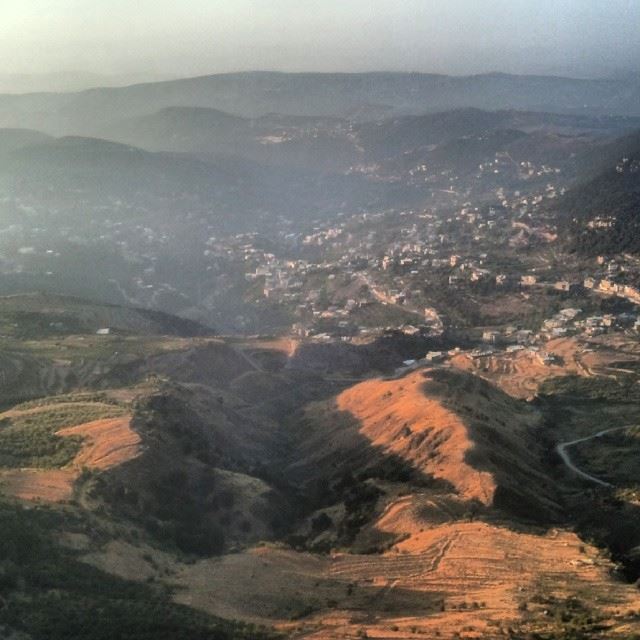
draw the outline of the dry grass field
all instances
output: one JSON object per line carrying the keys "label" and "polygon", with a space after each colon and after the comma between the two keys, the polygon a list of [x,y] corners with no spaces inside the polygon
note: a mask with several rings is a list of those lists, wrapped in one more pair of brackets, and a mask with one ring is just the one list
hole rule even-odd
{"label": "dry grass field", "polygon": [[183,565],[162,553],[125,544],[109,545],[85,558],[94,565],[134,581],[160,575],[175,588],[177,601],[217,615],[272,625],[293,637],[329,640],[364,637],[379,638],[494,638],[508,636],[509,628],[556,624],[544,613],[552,603],[575,598],[596,615],[607,630],[606,638],[627,637],[626,632],[640,632],[640,622],[628,613],[640,608],[640,596],[636,588],[611,578],[612,563],[596,549],[566,530],[525,532],[480,522],[458,522],[420,530],[416,521],[410,536],[384,554],[362,555],[335,552],[327,555],[315,555],[272,546],[256,547],[243,552]]}

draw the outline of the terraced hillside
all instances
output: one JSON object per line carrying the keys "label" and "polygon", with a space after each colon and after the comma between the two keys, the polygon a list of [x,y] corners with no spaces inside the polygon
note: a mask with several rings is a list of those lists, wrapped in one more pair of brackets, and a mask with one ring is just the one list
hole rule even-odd
{"label": "terraced hillside", "polygon": [[[617,576],[634,575],[633,551],[619,541],[636,537],[633,497],[589,490],[553,454],[556,443],[587,434],[592,426],[627,412],[637,393],[629,345],[612,344],[600,359],[567,341],[556,344],[565,361],[535,382],[542,385],[537,402],[523,402],[506,369],[459,371],[459,365],[417,369],[404,375],[361,380],[302,367],[294,343],[275,340],[166,336],[140,329],[141,333],[98,335],[94,332],[46,336],[39,340],[7,335],[0,345],[4,372],[21,372],[15,383],[2,386],[0,425],[0,516],[6,557],[0,622],[33,638],[84,637],[95,606],[124,625],[95,637],[158,637],[159,628],[197,638],[262,638],[269,634],[258,625],[272,627],[292,638],[496,638],[628,638],[638,631],[638,589]],[[607,461],[593,451],[594,442],[576,452],[576,461],[598,470]],[[15,537],[26,528],[38,537],[28,561]],[[63,613],[56,625],[44,627],[57,605]],[[105,601],[104,590],[87,588],[87,579],[116,595]],[[26,400],[16,401],[16,391],[26,382]],[[598,522],[582,517],[589,512],[608,515]],[[619,441],[604,443],[621,456]],[[50,585],[63,594],[53,602]],[[27,605],[38,615],[23,615]]]}
{"label": "terraced hillside", "polygon": [[613,336],[601,336],[589,340],[574,338],[560,338],[549,340],[545,345],[545,351],[556,358],[551,362],[544,362],[540,353],[525,349],[513,353],[503,352],[481,357],[475,357],[471,354],[463,353],[454,357],[451,362],[454,367],[466,371],[471,371],[476,375],[490,381],[515,398],[532,399],[546,380],[567,376],[595,377],[616,375],[615,363],[624,362],[630,364],[637,363],[640,358],[640,350],[635,340],[617,338]]}
{"label": "terraced hillside", "polygon": [[[294,484],[317,509],[302,519],[286,544],[247,545],[241,552],[197,560],[196,564],[179,564],[167,551],[142,549],[137,543],[110,544],[85,556],[94,565],[129,579],[171,572],[178,601],[216,615],[273,625],[295,638],[434,637],[542,637],[627,638],[639,628],[635,612],[639,601],[636,587],[612,578],[613,564],[608,554],[581,539],[557,513],[564,496],[554,495],[550,483],[556,478],[530,434],[546,429],[535,409],[511,398],[471,375],[433,369],[394,380],[362,382],[330,399],[310,404],[286,426],[298,425],[293,441],[287,441],[291,452],[287,475],[295,480],[308,477],[308,485]],[[419,443],[411,438],[421,434],[427,436]]]}

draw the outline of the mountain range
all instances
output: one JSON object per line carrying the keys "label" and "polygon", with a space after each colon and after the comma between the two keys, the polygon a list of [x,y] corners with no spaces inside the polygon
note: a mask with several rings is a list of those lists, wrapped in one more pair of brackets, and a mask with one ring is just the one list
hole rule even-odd
{"label": "mountain range", "polygon": [[498,73],[463,77],[410,73],[318,74],[290,74],[270,72],[248,72],[224,74],[120,87],[92,89],[76,93],[46,93],[15,95],[0,95],[0,126],[33,128],[57,135],[72,133],[90,135],[117,119],[142,117],[169,107],[213,108],[247,117],[256,117],[272,113],[318,116],[335,116],[377,119],[394,115],[444,111],[461,108],[532,110],[574,114],[640,116],[640,82],[624,79],[585,80],[543,76],[518,76]]}

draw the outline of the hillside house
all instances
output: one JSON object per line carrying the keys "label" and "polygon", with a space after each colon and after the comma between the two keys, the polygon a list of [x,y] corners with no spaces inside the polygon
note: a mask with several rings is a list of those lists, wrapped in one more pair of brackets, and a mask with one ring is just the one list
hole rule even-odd
{"label": "hillside house", "polygon": [[492,330],[488,330],[483,332],[482,337],[483,342],[490,344],[496,344],[500,342],[502,336],[499,331]]}
{"label": "hillside house", "polygon": [[598,290],[601,292],[610,295],[614,295],[618,293],[621,286],[609,279],[604,279],[599,283]]}
{"label": "hillside house", "polygon": [[598,286],[598,282],[595,278],[591,277],[586,277],[583,282],[583,286],[587,289],[594,289]]}
{"label": "hillside house", "polygon": [[570,292],[575,285],[572,285],[569,281],[565,280],[559,280],[561,281],[556,281],[553,286],[555,290],[565,292]]}
{"label": "hillside house", "polygon": [[518,330],[515,334],[515,340],[517,344],[523,345],[527,345],[532,341],[534,336],[533,331],[529,330]]}

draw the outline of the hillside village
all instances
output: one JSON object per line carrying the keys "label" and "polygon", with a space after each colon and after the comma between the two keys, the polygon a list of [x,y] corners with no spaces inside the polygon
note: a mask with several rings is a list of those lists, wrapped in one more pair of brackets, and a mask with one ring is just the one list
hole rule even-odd
{"label": "hillside village", "polygon": [[[276,307],[287,314],[291,335],[313,341],[360,342],[393,332],[427,338],[448,337],[446,342],[484,353],[497,349],[533,349],[554,358],[543,349],[546,340],[572,335],[590,337],[615,331],[640,331],[637,308],[640,303],[640,261],[631,255],[600,256],[591,261],[557,252],[557,228],[546,207],[566,190],[562,169],[527,161],[515,162],[508,153],[497,152],[493,161],[480,164],[471,176],[462,177],[448,171],[434,174],[423,164],[390,176],[384,167],[350,167],[349,172],[365,172],[369,180],[391,180],[410,188],[417,179],[430,184],[434,205],[430,210],[410,209],[336,215],[335,219],[299,231],[283,218],[265,241],[265,233],[213,234],[184,237],[195,249],[204,278],[186,289],[165,256],[172,239],[167,231],[121,220],[117,202],[112,217],[93,217],[88,228],[61,227],[55,230],[14,224],[0,230],[0,272],[7,276],[53,279],[67,258],[66,253],[83,247],[85,252],[116,250],[122,263],[106,281],[111,294],[132,304],[181,309],[200,319],[207,308],[219,307],[222,299],[241,300],[255,309]],[[501,304],[500,300],[545,301],[547,316],[523,323],[502,321],[497,313],[492,321],[474,320],[448,307],[453,296],[460,305]],[[627,300],[628,306],[612,312],[597,311],[605,298]],[[27,215],[38,215],[31,202],[16,198],[11,206]],[[251,330],[240,304],[234,323]],[[634,165],[622,160],[616,171],[631,171]],[[197,221],[194,228],[206,232]],[[122,280],[123,269],[131,274]]]}
{"label": "hillside village", "polygon": [[[507,344],[511,350],[570,335],[594,336],[617,331],[640,331],[636,305],[640,304],[640,261],[630,255],[581,260],[569,257],[564,264],[540,264],[534,251],[527,262],[519,251],[531,244],[553,246],[556,231],[547,224],[535,224],[537,209],[530,210],[519,198],[512,202],[504,200],[502,208],[486,207],[483,211],[466,205],[445,219],[428,212],[406,211],[356,215],[336,225],[319,228],[302,237],[290,233],[282,239],[291,256],[314,252],[325,257],[321,262],[303,258],[287,259],[256,249],[250,236],[237,236],[233,249],[247,267],[245,277],[255,290],[255,302],[277,303],[290,309],[295,319],[292,329],[295,335],[323,341],[336,339],[348,342],[394,330],[412,335],[441,336],[449,327],[447,311],[431,304],[430,286],[442,286],[459,298],[480,296],[490,300],[508,294],[522,299],[551,298],[557,308],[534,327],[511,325],[485,327],[479,332],[468,326],[468,333],[492,348]],[[593,312],[607,298],[625,300],[629,305],[613,313]],[[393,225],[393,236],[400,238],[385,245],[383,233],[373,230],[374,224],[384,229],[386,224]],[[358,322],[365,309],[376,309],[377,324]],[[453,253],[451,248],[464,246],[468,228],[473,233],[467,252]],[[537,205],[543,200],[531,198]]]}

